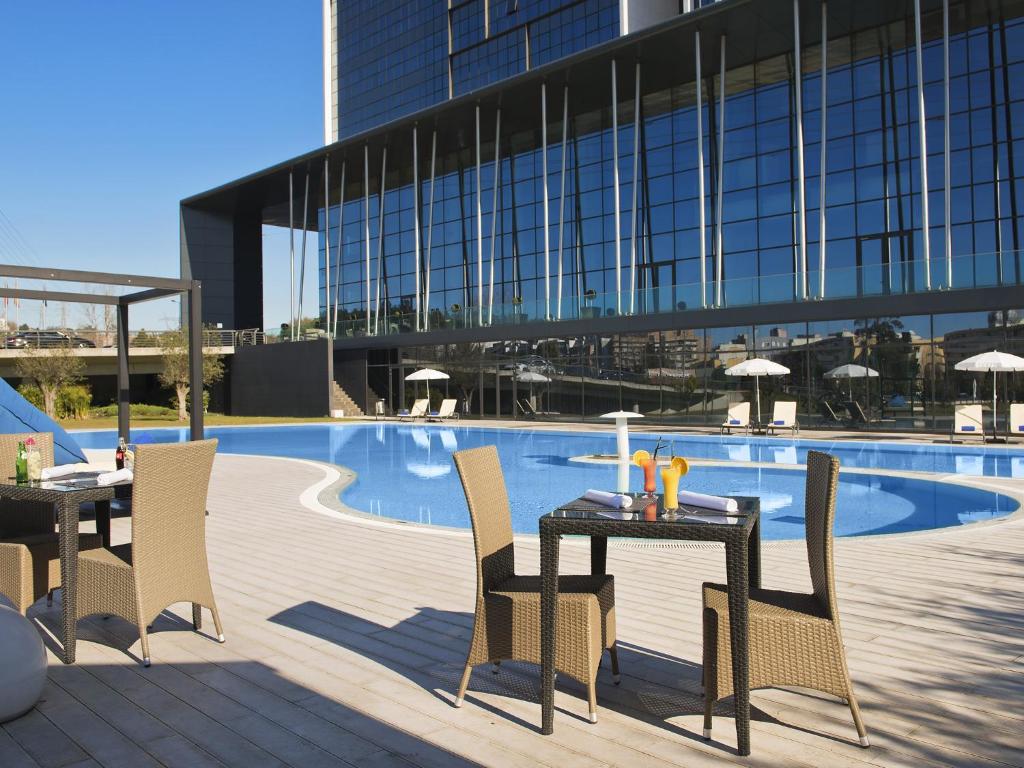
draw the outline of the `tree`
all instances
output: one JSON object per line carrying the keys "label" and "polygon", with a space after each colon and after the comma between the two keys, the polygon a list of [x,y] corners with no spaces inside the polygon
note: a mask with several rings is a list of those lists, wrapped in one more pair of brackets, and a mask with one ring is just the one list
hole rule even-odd
{"label": "tree", "polygon": [[[178,407],[178,419],[184,422],[187,418],[187,402],[190,391],[190,367],[187,329],[166,332],[161,338],[161,346],[164,350],[163,361],[163,368],[159,374],[159,379],[162,384],[175,390]],[[209,354],[204,351],[202,379],[205,388],[224,378],[224,366],[220,356]],[[193,396],[193,407],[203,407],[201,396],[199,406],[195,405]]]}
{"label": "tree", "polygon": [[84,360],[76,355],[67,345],[48,349],[28,348],[23,351],[17,361],[17,369],[22,378],[34,382],[41,392],[43,399],[43,408],[46,414],[52,418],[56,418],[56,404],[59,391],[64,387],[79,382],[85,367]]}

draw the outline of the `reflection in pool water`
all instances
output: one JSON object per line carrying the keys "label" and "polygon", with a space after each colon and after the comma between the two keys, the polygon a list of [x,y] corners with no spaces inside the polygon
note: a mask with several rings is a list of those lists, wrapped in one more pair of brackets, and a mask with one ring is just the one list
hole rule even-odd
{"label": "reflection in pool water", "polygon": [[[358,479],[340,494],[343,502],[356,509],[397,519],[467,528],[468,512],[450,454],[456,450],[494,443],[498,447],[513,508],[513,526],[517,532],[537,532],[537,516],[591,488],[610,488],[615,482],[615,465],[569,461],[569,457],[613,453],[615,436],[610,433],[381,423],[279,427],[210,428],[207,433],[220,439],[221,452],[271,455],[329,461],[355,470]],[[785,465],[802,464],[809,448],[837,454],[843,466],[984,476],[1024,477],[1024,452],[1014,449],[945,444],[927,445],[689,435],[672,436],[675,452],[689,458]],[[841,474],[836,524],[836,535],[892,533],[957,525],[1007,515],[1019,506],[1013,499],[991,492],[927,480],[845,472]],[[761,496],[763,516],[762,537],[769,540],[803,537],[804,473],[775,467],[697,466],[682,481],[683,487],[705,493]],[[85,448],[112,447],[113,431],[76,433],[76,437]],[[160,442],[184,439],[184,429],[136,430]],[[654,448],[655,435],[633,435],[632,447]]]}

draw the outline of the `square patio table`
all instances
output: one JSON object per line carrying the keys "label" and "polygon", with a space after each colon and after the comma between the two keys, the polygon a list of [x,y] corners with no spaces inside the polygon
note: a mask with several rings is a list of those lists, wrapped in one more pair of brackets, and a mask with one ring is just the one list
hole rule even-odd
{"label": "square patio table", "polygon": [[132,486],[131,481],[102,486],[97,484],[96,479],[100,472],[80,472],[50,481],[17,482],[12,478],[0,479],[0,498],[48,503],[56,506],[61,574],[64,663],[70,664],[75,662],[77,607],[78,540],[80,504],[91,501],[95,503],[97,531],[101,537],[104,547],[110,547],[110,501],[116,498],[123,498]]}
{"label": "square patio table", "polygon": [[748,639],[749,589],[760,587],[760,498],[735,496],[739,513],[726,516],[735,522],[720,522],[723,513],[683,504],[677,511],[665,511],[661,496],[649,500],[641,494],[632,494],[635,500],[628,510],[615,510],[580,498],[563,505],[539,518],[541,574],[541,628],[542,734],[552,734],[553,728],[555,672],[554,659],[560,537],[564,535],[591,536],[591,573],[606,574],[607,542],[608,537],[722,542],[725,546],[737,740],[739,755],[750,755],[749,656]]}

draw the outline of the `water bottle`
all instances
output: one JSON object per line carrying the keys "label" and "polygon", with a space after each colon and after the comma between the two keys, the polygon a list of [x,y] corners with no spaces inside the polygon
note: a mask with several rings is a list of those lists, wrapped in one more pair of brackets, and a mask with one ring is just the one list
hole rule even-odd
{"label": "water bottle", "polygon": [[16,458],[16,483],[28,483],[28,458],[26,445],[24,441],[19,441]]}

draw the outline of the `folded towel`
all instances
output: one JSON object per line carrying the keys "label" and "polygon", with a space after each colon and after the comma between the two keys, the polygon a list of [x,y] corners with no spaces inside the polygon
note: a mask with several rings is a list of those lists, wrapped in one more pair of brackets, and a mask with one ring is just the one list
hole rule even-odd
{"label": "folded towel", "polygon": [[683,516],[683,520],[694,522],[702,522],[714,524],[736,524],[741,522],[742,518],[733,516],[719,515],[698,515],[688,514]]}
{"label": "folded towel", "polygon": [[132,470],[126,468],[110,472],[102,473],[96,477],[97,485],[104,486],[122,482],[130,482],[134,479]]}
{"label": "folded towel", "polygon": [[683,504],[688,504],[727,513],[738,513],[738,505],[735,499],[721,497],[683,490],[678,493],[679,502]]}
{"label": "folded towel", "polygon": [[40,480],[45,481],[53,480],[73,474],[79,471],[79,465],[75,464],[69,464],[43,468],[41,471]]}
{"label": "folded towel", "polygon": [[633,500],[629,495],[623,494],[619,494],[597,490],[589,490],[582,496],[585,500],[613,508],[619,508],[623,509],[628,508],[632,505]]}
{"label": "folded towel", "polygon": [[971,432],[975,431],[975,426],[971,425],[962,425],[960,428],[962,431]]}
{"label": "folded towel", "polygon": [[738,419],[729,419],[728,424],[733,425],[740,425],[741,421]]}
{"label": "folded towel", "polygon": [[780,426],[785,426],[786,423],[785,420],[774,420],[773,425]]}

